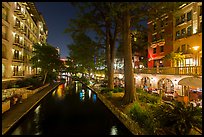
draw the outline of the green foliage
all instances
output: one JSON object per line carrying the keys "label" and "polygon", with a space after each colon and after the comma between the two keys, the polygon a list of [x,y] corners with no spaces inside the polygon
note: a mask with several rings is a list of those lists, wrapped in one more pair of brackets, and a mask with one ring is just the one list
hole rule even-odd
{"label": "green foliage", "polygon": [[173,52],[170,53],[166,55],[165,54],[164,60],[172,60],[174,64],[175,65],[176,65],[180,62],[184,62],[185,57],[186,56],[181,53],[183,52],[177,52],[179,53]]}
{"label": "green foliage", "polygon": [[139,93],[146,94],[148,93],[141,88],[136,88],[136,93]]}
{"label": "green foliage", "polygon": [[72,72],[74,74],[79,73],[77,72],[83,73],[88,72],[86,73],[90,73],[94,71],[102,65],[104,61],[104,54],[102,54],[102,53],[96,42],[92,40],[91,39],[90,37],[83,33],[76,33],[72,35],[72,37],[74,42],[68,46],[70,53],[70,55],[68,63],[68,71]]}
{"label": "green foliage", "polygon": [[102,88],[100,92],[103,94],[106,93],[110,92],[110,89],[106,88]]}
{"label": "green foliage", "polygon": [[124,90],[125,89],[120,87],[116,87],[113,89],[113,93],[123,92]]}
{"label": "green foliage", "polygon": [[139,95],[139,97],[138,97],[141,102],[150,103],[154,104],[159,103],[160,99],[160,97],[150,94],[145,94],[147,93]]}
{"label": "green foliage", "polygon": [[175,102],[165,103],[160,105],[156,108],[154,110],[154,116],[159,123],[160,127],[159,125],[159,128],[167,129],[166,130],[168,134],[168,131],[172,131],[177,135],[189,135],[190,131],[191,131],[192,127],[196,127],[200,129],[202,128],[202,109],[197,107],[194,107],[191,105],[186,106],[185,104],[180,102],[174,101]]}
{"label": "green foliage", "polygon": [[87,85],[91,84],[90,83],[88,79],[86,77],[82,76],[82,77],[78,79]]}
{"label": "green foliage", "polygon": [[[34,50],[33,51],[33,56],[30,61],[31,61],[33,69],[34,68],[41,68],[42,71],[41,72],[44,76],[45,74],[45,78],[48,73],[58,72],[62,67],[63,69],[63,64],[61,60],[57,50],[53,47],[50,45],[46,43],[40,44],[37,43],[33,45]],[[45,79],[43,80],[45,81]]]}
{"label": "green foliage", "polygon": [[24,80],[19,80],[15,83],[18,85],[19,85],[20,89],[22,87],[26,87],[30,85],[31,85],[30,81],[26,79],[22,79]]}
{"label": "green foliage", "polygon": [[147,120],[148,116],[148,114],[145,109],[142,108],[138,102],[135,102],[133,106],[130,110],[130,114],[133,120],[137,122],[138,122],[139,125],[144,128],[145,126],[145,121]]}
{"label": "green foliage", "polygon": [[108,88],[102,88],[100,92],[103,94],[105,94],[109,97],[112,97],[113,90],[112,90]]}

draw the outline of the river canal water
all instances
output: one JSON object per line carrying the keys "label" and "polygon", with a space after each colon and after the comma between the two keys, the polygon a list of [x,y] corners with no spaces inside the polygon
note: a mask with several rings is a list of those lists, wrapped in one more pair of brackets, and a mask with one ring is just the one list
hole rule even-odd
{"label": "river canal water", "polygon": [[25,118],[16,125],[16,128],[11,131],[11,135],[132,135],[132,133],[119,121],[103,103],[99,100],[94,92],[89,89],[82,88],[81,83],[75,82],[74,86],[66,83],[60,85],[54,90],[49,93],[34,109],[29,112]]}

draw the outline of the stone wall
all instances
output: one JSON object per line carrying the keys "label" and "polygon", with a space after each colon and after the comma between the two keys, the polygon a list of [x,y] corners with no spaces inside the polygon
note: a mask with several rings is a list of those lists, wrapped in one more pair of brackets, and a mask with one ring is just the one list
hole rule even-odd
{"label": "stone wall", "polygon": [[97,93],[96,91],[98,97],[108,108],[125,126],[133,133],[131,134],[138,135],[144,135],[144,131],[142,131],[142,130],[136,122],[135,122],[128,116],[116,107],[108,100],[102,95]]}

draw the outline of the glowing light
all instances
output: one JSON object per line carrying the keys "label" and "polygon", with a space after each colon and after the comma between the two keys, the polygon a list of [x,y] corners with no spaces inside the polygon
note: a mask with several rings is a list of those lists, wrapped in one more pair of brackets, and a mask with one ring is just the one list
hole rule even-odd
{"label": "glowing light", "polygon": [[13,32],[13,33],[14,38],[16,33],[14,32]]}
{"label": "glowing light", "polygon": [[199,46],[194,46],[193,48],[194,50],[198,50]]}
{"label": "glowing light", "polygon": [[116,126],[112,126],[111,129],[111,133],[109,134],[113,135],[117,135],[117,131],[118,133]]}
{"label": "glowing light", "polygon": [[91,97],[91,90],[90,89],[88,90],[89,94],[89,100]]}
{"label": "glowing light", "polygon": [[40,105],[33,111],[37,114],[38,114],[40,110],[41,105]]}
{"label": "glowing light", "polygon": [[94,94],[93,97],[93,102],[97,102],[96,101],[97,97],[96,99],[96,94]]}

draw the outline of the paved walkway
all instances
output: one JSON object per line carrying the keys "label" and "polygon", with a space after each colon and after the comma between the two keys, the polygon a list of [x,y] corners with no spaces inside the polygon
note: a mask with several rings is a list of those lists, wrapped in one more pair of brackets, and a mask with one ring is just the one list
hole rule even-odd
{"label": "paved walkway", "polygon": [[11,128],[23,117],[38,103],[39,103],[42,98],[43,98],[51,91],[59,85],[62,84],[58,82],[58,83],[51,84],[40,91],[39,91],[31,96],[24,100],[22,104],[16,104],[13,106],[6,112],[2,114],[2,135],[6,135]]}

